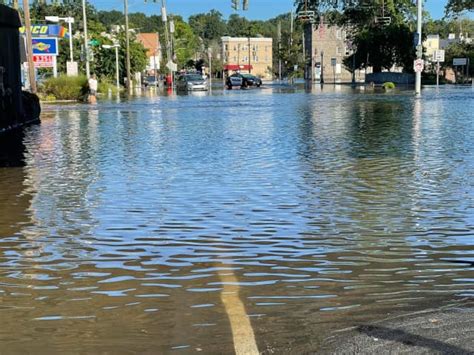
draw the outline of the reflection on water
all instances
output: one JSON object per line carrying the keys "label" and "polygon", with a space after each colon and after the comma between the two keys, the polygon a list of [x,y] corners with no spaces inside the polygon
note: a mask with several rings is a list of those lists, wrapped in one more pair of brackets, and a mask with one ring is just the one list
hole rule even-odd
{"label": "reflection on water", "polygon": [[322,90],[289,92],[281,89],[162,97],[151,96],[127,102],[112,102],[97,106],[49,107],[40,127],[29,128],[23,141],[27,149],[24,168],[0,168],[0,313],[0,345],[8,352],[45,348],[60,351],[179,351],[228,352],[254,336],[260,351],[315,351],[329,331],[394,312],[418,308],[427,303],[473,296],[472,266],[446,260],[473,260],[474,230],[474,121],[469,117],[472,110],[472,90],[426,91],[422,99],[414,99],[410,94],[394,96],[358,94],[346,88],[336,92],[326,87]]}

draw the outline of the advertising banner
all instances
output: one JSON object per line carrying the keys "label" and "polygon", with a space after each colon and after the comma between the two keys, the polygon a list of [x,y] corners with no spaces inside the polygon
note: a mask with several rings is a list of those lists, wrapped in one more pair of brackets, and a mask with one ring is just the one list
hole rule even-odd
{"label": "advertising banner", "polygon": [[[32,25],[32,29],[31,30],[32,36],[39,37],[47,37],[62,38],[70,36],[65,28],[59,25]],[[20,33],[25,33],[25,27],[21,27],[20,29]]]}

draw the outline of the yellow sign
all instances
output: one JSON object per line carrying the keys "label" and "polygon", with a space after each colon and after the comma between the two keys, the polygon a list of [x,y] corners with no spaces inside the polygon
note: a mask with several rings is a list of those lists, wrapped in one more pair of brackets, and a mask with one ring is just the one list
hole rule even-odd
{"label": "yellow sign", "polygon": [[[47,25],[33,25],[31,29],[31,33],[34,35],[45,35],[45,36],[49,34],[49,26]],[[24,33],[25,31],[25,27],[21,27],[20,29],[20,33]]]}

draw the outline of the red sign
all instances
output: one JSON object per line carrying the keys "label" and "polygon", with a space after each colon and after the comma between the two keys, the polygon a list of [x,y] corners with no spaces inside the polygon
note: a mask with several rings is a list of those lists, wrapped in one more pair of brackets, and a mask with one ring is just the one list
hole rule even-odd
{"label": "red sign", "polygon": [[54,60],[52,55],[34,55],[33,57],[33,61],[36,68],[50,68],[54,67]]}

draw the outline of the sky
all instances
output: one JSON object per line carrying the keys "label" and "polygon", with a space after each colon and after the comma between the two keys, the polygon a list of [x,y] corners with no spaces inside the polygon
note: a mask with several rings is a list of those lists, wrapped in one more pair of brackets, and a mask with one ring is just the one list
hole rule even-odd
{"label": "sky", "polygon": [[[191,14],[204,13],[212,9],[216,9],[226,17],[233,13],[231,6],[231,0],[167,0],[168,12],[180,15],[187,19]],[[290,11],[293,8],[294,0],[249,0],[249,11],[239,11],[239,15],[252,19],[260,19],[265,20]],[[129,0],[129,12],[143,12],[147,14],[156,14],[160,12],[161,0],[147,0],[146,4],[144,0]],[[447,0],[426,0],[426,10],[430,12],[432,18],[437,19],[443,17],[444,9]],[[114,9],[123,11],[123,2],[119,0],[90,0],[99,10],[107,10]]]}

